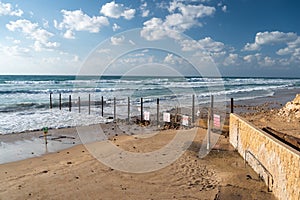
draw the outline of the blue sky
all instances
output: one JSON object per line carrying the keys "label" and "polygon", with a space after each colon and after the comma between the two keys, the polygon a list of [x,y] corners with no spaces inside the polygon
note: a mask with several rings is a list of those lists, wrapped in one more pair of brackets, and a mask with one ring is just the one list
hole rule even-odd
{"label": "blue sky", "polygon": [[[137,43],[121,35],[125,31],[138,28],[137,38],[145,40],[149,44],[170,38],[182,49],[178,56],[171,52],[171,47],[166,47],[164,53],[160,49],[156,52],[141,49],[139,53],[136,49],[121,57],[111,65],[110,73],[117,74],[124,65],[130,63],[129,67],[144,65],[151,69],[150,62],[185,68],[186,62],[180,61],[180,55],[190,51],[191,57],[197,57],[201,60],[208,59],[212,60],[222,76],[271,76],[300,77],[300,14],[297,10],[300,6],[299,1],[294,0],[194,0],[150,1],[141,0],[133,1],[117,1],[51,0],[28,0],[24,1],[0,0],[0,74],[77,74],[95,50],[103,52],[111,47],[117,51],[122,43],[127,40],[132,44]],[[96,66],[98,61],[92,64]]]}

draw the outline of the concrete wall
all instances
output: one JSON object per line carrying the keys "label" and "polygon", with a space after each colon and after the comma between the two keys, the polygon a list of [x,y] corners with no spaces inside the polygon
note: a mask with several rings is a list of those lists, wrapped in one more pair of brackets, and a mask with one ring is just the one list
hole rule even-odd
{"label": "concrete wall", "polygon": [[272,191],[277,198],[284,200],[300,200],[300,153],[292,148],[273,137],[261,130],[257,128],[252,124],[236,114],[230,114],[230,127],[229,131],[230,142],[248,163],[264,180],[268,186],[270,191]]}

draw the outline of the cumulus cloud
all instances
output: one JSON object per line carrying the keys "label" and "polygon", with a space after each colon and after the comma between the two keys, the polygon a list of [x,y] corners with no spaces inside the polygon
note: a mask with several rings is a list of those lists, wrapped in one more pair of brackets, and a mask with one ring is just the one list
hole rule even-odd
{"label": "cumulus cloud", "polygon": [[253,43],[247,43],[244,48],[245,51],[253,51],[258,50],[264,45],[272,45],[285,43],[293,41],[297,39],[297,34],[290,32],[287,33],[276,31],[269,32],[267,31],[265,32],[258,32],[255,37],[255,42]]}
{"label": "cumulus cloud", "polygon": [[260,61],[259,62],[260,65],[265,66],[273,66],[275,63],[275,59],[274,61],[271,57],[267,56],[265,57]]}
{"label": "cumulus cloud", "polygon": [[180,42],[183,51],[188,51],[201,50],[209,52],[219,52],[223,50],[225,46],[222,42],[219,42],[215,41],[211,38],[210,37],[206,37],[206,38],[198,40],[199,41],[193,40],[184,40]]}
{"label": "cumulus cloud", "polygon": [[55,42],[50,42],[49,39],[55,35],[51,33],[44,29],[40,28],[38,24],[36,23],[32,23],[32,22],[28,20],[22,19],[23,20],[12,21],[11,20],[9,24],[6,24],[6,28],[11,31],[19,31],[23,33],[27,38],[35,40],[34,44],[34,48],[36,51],[40,51],[46,48],[50,50],[54,48],[59,46],[59,43]]}
{"label": "cumulus cloud", "polygon": [[4,3],[0,2],[0,16],[4,15],[15,16],[20,16],[18,17],[22,16],[23,12],[21,9],[15,9],[11,7],[13,6],[9,3]]}
{"label": "cumulus cloud", "polygon": [[273,66],[277,64],[277,60],[273,58],[272,58],[269,56],[265,56],[259,53],[257,53],[252,55],[252,54],[244,56],[243,59],[246,63],[250,64],[254,65],[253,64],[264,67],[268,67]]}
{"label": "cumulus cloud", "polygon": [[296,40],[291,42],[288,42],[286,47],[278,50],[276,53],[279,55],[283,56],[286,55],[291,55],[298,51],[300,48],[300,37],[298,36]]}
{"label": "cumulus cloud", "polygon": [[63,15],[63,21],[59,24],[55,19],[54,22],[54,26],[58,29],[63,30],[61,29],[66,29],[66,31],[64,35],[65,38],[69,39],[73,39],[74,37],[74,31],[87,31],[91,33],[98,33],[102,27],[102,26],[106,26],[109,25],[108,19],[106,17],[102,16],[95,16],[91,17],[84,13],[80,10],[70,11],[64,10],[60,10]]}
{"label": "cumulus cloud", "polygon": [[141,32],[141,36],[148,40],[157,40],[166,37],[171,37],[176,39],[180,38],[179,34],[189,29],[194,26],[202,26],[202,24],[197,20],[206,16],[210,16],[214,14],[216,9],[210,6],[205,6],[201,4],[199,5],[186,5],[181,2],[177,1],[172,1],[168,8],[169,13],[164,20],[160,18],[155,17],[145,22],[143,28]]}
{"label": "cumulus cloud", "polygon": [[108,3],[107,3],[104,5],[102,7],[100,11],[100,13],[101,13],[106,16],[111,18],[115,18],[117,19],[121,17],[123,17],[128,20],[132,19],[134,16],[136,11],[135,9],[131,9],[126,7],[122,4],[118,4],[113,1]]}
{"label": "cumulus cloud", "polygon": [[73,31],[72,30],[68,30],[64,33],[63,37],[64,35],[64,38],[69,39],[75,39],[75,35]]}
{"label": "cumulus cloud", "polygon": [[239,61],[239,57],[238,54],[234,54],[230,53],[227,58],[226,57],[223,63],[225,66],[236,65],[237,65]]}
{"label": "cumulus cloud", "polygon": [[124,42],[125,38],[126,37],[123,36],[119,37],[111,37],[111,41],[112,45],[118,45]]}

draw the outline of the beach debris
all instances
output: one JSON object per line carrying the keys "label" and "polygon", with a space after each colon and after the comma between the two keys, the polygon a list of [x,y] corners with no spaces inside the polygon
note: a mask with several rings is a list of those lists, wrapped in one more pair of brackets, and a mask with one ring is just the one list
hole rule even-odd
{"label": "beach debris", "polygon": [[278,115],[289,118],[287,120],[287,121],[291,121],[295,119],[300,119],[300,94],[297,94],[294,100],[289,102],[287,102],[285,106],[279,110]]}
{"label": "beach debris", "polygon": [[43,130],[45,143],[47,146],[47,139],[48,127],[43,127],[42,130]]}
{"label": "beach debris", "polygon": [[295,137],[281,132],[279,131],[277,131],[269,127],[266,127],[262,129],[264,131],[280,140],[285,143],[289,145],[290,146],[294,147],[295,149],[299,151],[300,149],[300,138]]}

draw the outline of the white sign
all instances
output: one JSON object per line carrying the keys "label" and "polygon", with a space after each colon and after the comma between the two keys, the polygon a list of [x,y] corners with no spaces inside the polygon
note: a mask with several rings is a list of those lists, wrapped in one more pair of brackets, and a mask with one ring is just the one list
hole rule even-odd
{"label": "white sign", "polygon": [[170,113],[163,113],[163,121],[166,122],[170,122]]}
{"label": "white sign", "polygon": [[215,127],[220,128],[220,115],[218,115],[214,114],[213,120],[214,124]]}
{"label": "white sign", "polygon": [[189,117],[185,115],[183,115],[182,118],[182,125],[187,126],[188,126],[189,122],[188,123]]}
{"label": "white sign", "polygon": [[145,110],[143,119],[147,121],[151,120],[150,119],[150,112],[146,111]]}

